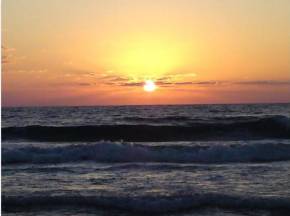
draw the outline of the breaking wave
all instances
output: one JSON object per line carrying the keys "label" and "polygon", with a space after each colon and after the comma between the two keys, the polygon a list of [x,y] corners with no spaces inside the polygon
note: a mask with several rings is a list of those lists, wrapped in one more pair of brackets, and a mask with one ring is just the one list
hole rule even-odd
{"label": "breaking wave", "polygon": [[130,142],[148,142],[171,141],[184,141],[207,140],[245,140],[256,139],[279,138],[290,138],[290,119],[282,116],[275,116],[259,119],[253,118],[252,120],[248,119],[242,122],[226,123],[196,123],[190,126],[173,126],[133,125],[110,125],[88,126],[65,126],[56,127],[33,125],[35,126],[15,127],[10,127],[2,128],[2,140],[24,139],[42,141],[99,141],[103,140],[118,141],[122,140]]}
{"label": "breaking wave", "polygon": [[99,142],[99,143],[83,145],[72,145],[60,147],[53,147],[45,148],[34,146],[10,149],[4,148],[2,150],[2,164],[21,163],[60,163],[84,161],[105,162],[165,162],[188,163],[216,163],[239,162],[266,162],[273,161],[290,160],[290,145],[284,144],[259,144],[237,145],[230,145],[196,146],[149,146],[129,143]]}

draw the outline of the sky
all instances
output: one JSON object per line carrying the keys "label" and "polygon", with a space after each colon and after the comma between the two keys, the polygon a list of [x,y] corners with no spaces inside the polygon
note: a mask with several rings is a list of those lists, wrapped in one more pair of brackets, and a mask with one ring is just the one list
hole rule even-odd
{"label": "sky", "polygon": [[[1,52],[2,68],[2,106],[70,106],[115,105],[172,104],[258,103],[290,102],[290,39],[289,35],[290,7],[290,0],[176,0],[63,0],[2,0]],[[143,87],[146,80],[152,80],[156,85],[155,91],[150,92],[144,91]]]}

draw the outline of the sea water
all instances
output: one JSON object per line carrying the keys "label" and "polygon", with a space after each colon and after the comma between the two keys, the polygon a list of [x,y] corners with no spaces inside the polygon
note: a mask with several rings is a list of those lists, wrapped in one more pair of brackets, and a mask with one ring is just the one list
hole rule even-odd
{"label": "sea water", "polygon": [[290,215],[290,104],[245,104],[243,105],[195,105],[137,106],[62,107],[16,108],[2,108],[2,215],[160,215]]}

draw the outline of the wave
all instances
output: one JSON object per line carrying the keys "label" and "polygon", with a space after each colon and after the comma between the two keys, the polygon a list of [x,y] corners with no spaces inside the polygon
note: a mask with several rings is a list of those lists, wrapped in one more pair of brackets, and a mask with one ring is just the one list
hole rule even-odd
{"label": "wave", "polygon": [[133,122],[161,122],[159,123],[170,121],[182,121],[180,122],[192,120],[197,120],[199,119],[195,119],[185,116],[168,116],[159,118],[147,117],[140,117],[134,116],[136,117],[125,117],[121,119],[126,121]]}
{"label": "wave", "polygon": [[184,122],[188,123],[189,122],[193,123],[197,122],[202,123],[200,122],[207,123],[217,123],[217,121],[222,122],[240,122],[251,121],[249,122],[255,121],[261,119],[267,119],[271,118],[282,119],[286,117],[282,116],[276,116],[278,115],[272,116],[267,115],[261,116],[252,116],[248,115],[250,116],[222,116],[208,117],[202,116],[204,117],[193,118],[189,116],[176,116],[156,117],[140,117],[136,116],[120,118],[123,120],[131,122],[161,122],[159,123],[166,122],[173,122],[175,121],[180,122]]}
{"label": "wave", "polygon": [[256,209],[265,209],[270,210],[274,209],[281,210],[290,210],[290,199],[284,198],[245,197],[234,196],[218,194],[192,194],[188,195],[170,196],[126,197],[114,197],[82,196],[32,196],[28,197],[14,196],[2,196],[2,206],[3,208],[19,206],[24,206],[53,205],[60,206],[64,205],[83,206],[92,206],[98,208],[109,209],[118,209],[130,211],[149,213],[162,213],[176,211],[181,211],[193,209],[204,206],[214,206],[224,208],[233,208]]}
{"label": "wave", "polygon": [[290,119],[282,116],[276,116],[259,119],[248,120],[243,122],[227,123],[199,123],[189,126],[164,126],[142,125],[112,125],[60,127],[38,126],[40,125],[21,127],[10,127],[2,128],[2,140],[25,139],[41,141],[98,141],[103,140],[118,141],[122,140],[132,142],[140,141],[141,142],[177,141],[215,140],[246,140],[255,139],[278,138],[290,138]]}
{"label": "wave", "polygon": [[271,120],[283,122],[290,127],[290,119],[284,116],[277,116],[279,115],[271,116],[267,115],[261,116],[250,116],[252,115],[246,116],[220,116],[210,117],[206,116],[195,118],[188,116],[184,116],[180,115],[182,116],[177,116],[155,117],[140,117],[136,116],[128,117],[121,118],[121,120],[135,124],[145,123],[155,125],[169,125],[173,126],[175,125],[192,126],[202,124],[220,124],[225,123],[223,124],[236,123],[249,122],[253,122],[261,120],[264,121]]}
{"label": "wave", "polygon": [[2,148],[2,165],[14,163],[60,163],[84,161],[107,162],[162,162],[185,163],[216,163],[239,162],[265,162],[286,160],[290,160],[290,145],[284,144],[262,144],[240,145],[231,145],[197,146],[149,146],[127,143],[100,142],[95,144],[79,145],[73,145],[61,147],[54,147],[46,148],[33,146],[10,149]]}

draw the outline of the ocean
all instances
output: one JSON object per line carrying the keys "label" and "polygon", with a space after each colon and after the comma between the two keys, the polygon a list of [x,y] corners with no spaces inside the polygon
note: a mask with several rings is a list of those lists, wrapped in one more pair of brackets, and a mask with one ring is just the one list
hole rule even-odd
{"label": "ocean", "polygon": [[2,108],[2,215],[128,215],[189,215],[237,216],[248,215],[254,216],[271,215],[290,215],[290,104],[244,104],[242,105],[187,105],[127,106],[63,107],[50,107]]}

